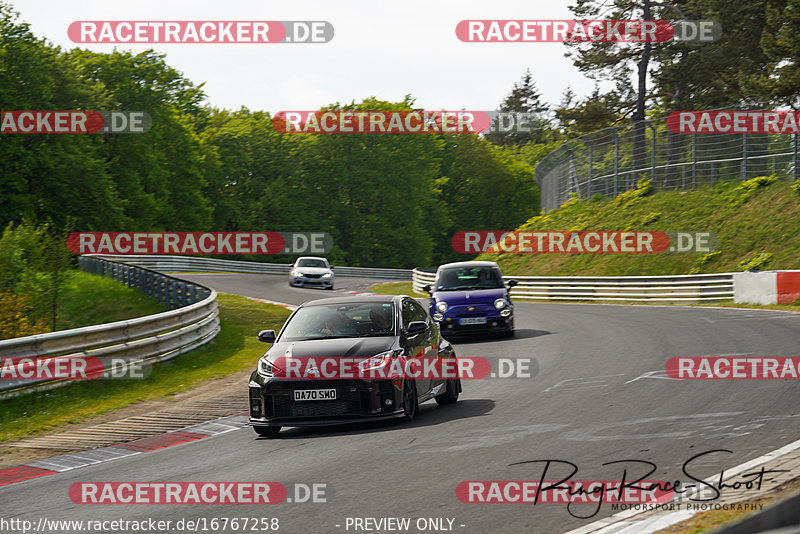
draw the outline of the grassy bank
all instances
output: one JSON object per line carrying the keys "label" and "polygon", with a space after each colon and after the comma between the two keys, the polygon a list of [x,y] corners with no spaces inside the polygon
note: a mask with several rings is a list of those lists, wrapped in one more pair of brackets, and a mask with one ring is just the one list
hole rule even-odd
{"label": "grassy bank", "polygon": [[800,269],[800,192],[785,182],[755,179],[747,182],[721,183],[695,191],[669,191],[650,194],[647,187],[625,193],[614,199],[595,197],[587,201],[570,201],[559,209],[531,219],[517,230],[536,231],[701,231],[714,233],[719,243],[714,253],[607,254],[484,254],[477,258],[498,262],[506,275],[645,275],[728,272],[744,270],[755,267],[761,269]]}
{"label": "grassy bank", "polygon": [[428,298],[427,294],[415,292],[412,287],[412,282],[391,282],[389,283],[382,283],[371,286],[370,291],[381,294],[396,295],[407,295],[415,297]]}
{"label": "grassy bank", "polygon": [[168,310],[155,299],[147,296],[135,289],[126,286],[112,279],[93,275],[80,271],[73,271],[70,276],[59,299],[59,308],[57,328],[61,330],[130,319],[162,312]]}
{"label": "grassy bank", "polygon": [[29,394],[1,401],[4,408],[0,412],[0,442],[24,437],[67,423],[76,423],[97,415],[149,399],[163,397],[190,389],[210,379],[223,376],[254,367],[256,361],[268,347],[256,340],[255,335],[261,329],[279,329],[290,312],[282,307],[252,301],[243,297],[221,294],[218,298],[219,311],[222,330],[213,342],[171,360],[155,365],[150,375],[140,380],[101,380],[78,382],[50,391]]}

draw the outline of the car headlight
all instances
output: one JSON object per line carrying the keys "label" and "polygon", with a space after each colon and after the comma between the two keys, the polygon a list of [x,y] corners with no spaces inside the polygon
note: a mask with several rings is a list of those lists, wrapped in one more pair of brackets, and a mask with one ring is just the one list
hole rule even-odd
{"label": "car headlight", "polygon": [[258,362],[258,374],[264,377],[272,377],[274,372],[273,365],[265,358],[261,358]]}
{"label": "car headlight", "polygon": [[504,298],[499,298],[495,300],[494,304],[495,308],[499,310],[499,309],[505,308],[507,304]]}
{"label": "car headlight", "polygon": [[301,271],[297,270],[293,270],[291,274],[293,275],[291,276],[303,276],[303,274]]}
{"label": "car headlight", "polygon": [[333,274],[329,272],[322,275],[322,278],[330,278],[334,275]]}
{"label": "car headlight", "polygon": [[447,311],[448,307],[447,303],[443,301],[441,301],[436,304],[436,308],[439,312],[444,313]]}
{"label": "car headlight", "polygon": [[442,321],[444,317],[442,314],[437,312],[433,314],[433,319],[438,322]]}
{"label": "car headlight", "polygon": [[385,351],[359,362],[358,366],[361,371],[367,371],[384,367],[388,362],[392,354],[392,351]]}

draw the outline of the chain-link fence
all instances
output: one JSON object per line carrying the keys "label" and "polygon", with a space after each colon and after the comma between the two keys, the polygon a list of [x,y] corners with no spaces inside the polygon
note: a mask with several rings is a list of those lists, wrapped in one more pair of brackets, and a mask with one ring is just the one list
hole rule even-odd
{"label": "chain-link fence", "polygon": [[668,130],[665,120],[645,120],[594,132],[566,142],[542,159],[535,169],[536,180],[541,192],[541,206],[543,210],[556,209],[575,194],[583,200],[598,194],[611,197],[634,187],[638,179],[651,177],[653,190],[693,189],[702,184],[711,184],[725,180],[743,180],[757,176],[774,174],[785,179],[800,179],[798,134],[677,134]]}

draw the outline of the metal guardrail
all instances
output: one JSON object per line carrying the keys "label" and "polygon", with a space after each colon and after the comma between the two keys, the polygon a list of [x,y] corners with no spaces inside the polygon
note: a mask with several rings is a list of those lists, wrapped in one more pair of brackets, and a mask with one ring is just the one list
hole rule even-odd
{"label": "metal guardrail", "polygon": [[[104,372],[136,363],[146,364],[167,360],[211,341],[220,330],[215,290],[135,266],[126,265],[95,257],[79,257],[79,266],[85,271],[113,278],[158,299],[173,310],[129,320],[0,341],[0,358],[29,358],[37,361],[44,358],[68,361],[74,358],[98,358],[103,364]],[[34,379],[0,380],[0,398],[63,385],[74,380],[38,378]]]}
{"label": "metal guardrail", "polygon": [[597,194],[611,198],[635,186],[638,178],[650,178],[653,190],[694,189],[700,184],[733,179],[744,180],[758,176],[774,174],[784,179],[800,180],[800,136],[795,134],[679,134],[669,131],[665,120],[633,121],[625,125],[592,132],[566,142],[545,156],[536,166],[535,177],[541,192],[541,208],[545,211],[555,209],[575,195],[582,200]]}
{"label": "metal guardrail", "polygon": [[[538,276],[505,276],[504,280],[515,279],[519,284],[510,291],[511,298],[527,300],[602,301],[626,301],[665,302],[712,301],[734,299],[733,272],[720,274],[701,274],[691,275],[599,277],[583,276],[548,277]],[[434,282],[435,274],[414,269],[412,284],[414,291],[423,292],[422,286]]]}
{"label": "metal guardrail", "polygon": [[[159,272],[230,272],[264,274],[288,274],[291,268],[290,264],[263,263],[250,261],[231,260],[186,256],[162,255],[93,255],[93,257],[107,258],[117,262],[144,267]],[[397,280],[412,280],[412,269],[394,269],[334,266],[334,273],[338,276],[364,277]]]}

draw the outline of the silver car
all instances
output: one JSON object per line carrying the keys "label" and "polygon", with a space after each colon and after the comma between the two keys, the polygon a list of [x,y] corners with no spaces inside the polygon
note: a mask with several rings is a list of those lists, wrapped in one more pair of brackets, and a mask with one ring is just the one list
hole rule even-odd
{"label": "silver car", "polygon": [[317,257],[301,257],[296,260],[291,269],[289,275],[289,285],[293,287],[320,287],[331,290],[334,288],[334,279],[333,268],[328,262],[327,258]]}

